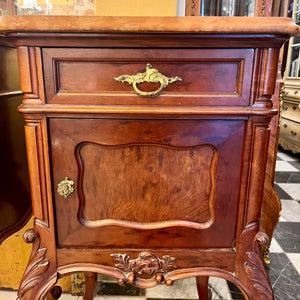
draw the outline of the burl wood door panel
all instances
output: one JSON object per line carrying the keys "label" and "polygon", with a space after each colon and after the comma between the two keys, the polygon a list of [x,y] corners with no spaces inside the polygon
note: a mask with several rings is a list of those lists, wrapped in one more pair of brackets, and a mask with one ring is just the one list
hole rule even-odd
{"label": "burl wood door panel", "polygon": [[[66,104],[128,104],[151,105],[209,105],[248,106],[252,76],[253,54],[253,49],[111,49],[86,49],[44,48],[43,53],[43,61],[47,103]],[[159,97],[144,97],[137,95],[132,86],[126,82],[116,82],[114,78],[124,75],[134,75],[145,72],[147,63],[169,78],[180,77],[181,81],[170,83],[161,93]],[[154,91],[160,88],[160,83],[139,83],[137,88],[143,91]]]}
{"label": "burl wood door panel", "polygon": [[[58,243],[58,247],[78,247],[82,246],[99,247],[150,248],[173,247],[181,248],[214,247],[231,247],[234,241],[239,195],[245,121],[236,120],[137,120],[99,119],[58,119],[54,118],[49,120],[49,127],[53,173],[53,186]],[[67,177],[74,181],[74,192],[67,198],[60,196],[56,190],[58,184]]]}
{"label": "burl wood door panel", "polygon": [[[133,144],[114,146],[108,146],[101,144],[83,142],[77,146],[76,157],[78,161],[79,173],[78,188],[84,192],[79,194],[80,206],[80,219],[86,226],[93,227],[102,226],[110,224],[143,229],[173,227],[175,220],[177,226],[188,226],[198,228],[206,228],[213,222],[214,212],[212,203],[215,195],[215,177],[218,153],[211,145],[205,145],[190,147],[179,147],[154,144]],[[98,169],[95,174],[95,165]]]}

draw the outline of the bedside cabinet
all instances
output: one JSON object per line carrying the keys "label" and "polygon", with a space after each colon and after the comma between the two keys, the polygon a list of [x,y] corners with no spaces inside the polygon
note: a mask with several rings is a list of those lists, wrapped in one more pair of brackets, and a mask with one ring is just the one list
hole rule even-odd
{"label": "bedside cabinet", "polygon": [[273,107],[271,99],[274,90],[279,50],[285,39],[299,30],[288,18],[248,18],[246,28],[243,17],[175,17],[147,18],[14,16],[2,18],[0,25],[6,36],[17,47],[24,100],[19,110],[24,116],[35,228],[26,232],[25,241],[33,244],[32,253],[18,293],[19,299],[44,299],[60,277],[76,272],[100,273],[112,276],[122,285],[127,282],[139,287],[147,288],[162,283],[170,286],[174,280],[196,276],[199,284],[210,276],[217,276],[232,281],[240,288],[246,299],[275,299],[261,257],[261,249],[269,245],[269,235],[259,230],[270,133],[269,124],[278,111]]}

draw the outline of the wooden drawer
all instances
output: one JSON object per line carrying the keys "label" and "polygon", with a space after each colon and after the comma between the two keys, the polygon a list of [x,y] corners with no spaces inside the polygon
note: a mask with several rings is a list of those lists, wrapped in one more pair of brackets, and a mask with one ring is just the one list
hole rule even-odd
{"label": "wooden drawer", "polygon": [[[231,248],[234,244],[238,208],[245,128],[245,120],[144,120],[90,119],[53,119],[49,120],[54,191],[58,247],[78,247],[83,246],[103,248],[107,247],[136,248]],[[74,182],[74,192],[65,198],[58,194],[55,187],[67,177]]]}
{"label": "wooden drawer", "polygon": [[282,118],[281,123],[280,131],[280,135],[281,139],[286,139],[291,140],[297,143],[300,143],[300,124],[296,122]]}
{"label": "wooden drawer", "polygon": [[295,103],[284,100],[284,102],[282,108],[282,117],[286,119],[289,119],[295,121],[300,121],[300,103]]}
{"label": "wooden drawer", "polygon": [[[253,57],[253,49],[115,49],[43,48],[43,61],[46,95],[46,102],[52,104],[96,104],[151,105],[195,105],[248,106],[251,85]],[[151,64],[153,68],[169,78],[179,76],[181,80],[169,84],[158,96],[148,97],[137,95],[132,86],[127,83],[116,82],[114,78],[123,75],[134,75],[145,72],[147,64]],[[161,83],[139,83],[138,89],[144,91],[154,91],[159,89]]]}

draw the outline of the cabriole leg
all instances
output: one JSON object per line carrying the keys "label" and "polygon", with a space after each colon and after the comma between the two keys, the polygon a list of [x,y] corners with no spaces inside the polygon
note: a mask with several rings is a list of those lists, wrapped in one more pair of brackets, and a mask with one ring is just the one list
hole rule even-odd
{"label": "cabriole leg", "polygon": [[62,293],[62,290],[60,286],[54,286],[51,290],[46,299],[49,300],[55,300],[59,299]]}
{"label": "cabriole leg", "polygon": [[85,277],[85,289],[84,293],[83,300],[93,300],[93,297],[95,288],[97,281],[97,273],[87,272],[84,273]]}
{"label": "cabriole leg", "polygon": [[209,276],[202,276],[200,277],[196,277],[197,288],[199,299],[200,300],[211,300],[211,292],[208,287]]}

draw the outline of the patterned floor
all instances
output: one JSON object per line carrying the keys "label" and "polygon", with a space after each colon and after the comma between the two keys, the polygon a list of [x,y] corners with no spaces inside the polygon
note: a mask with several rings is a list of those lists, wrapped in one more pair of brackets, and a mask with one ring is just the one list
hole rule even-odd
{"label": "patterned floor", "polygon": [[271,263],[269,267],[269,275],[275,294],[276,300],[296,300],[300,299],[300,212],[300,155],[295,155],[290,152],[285,152],[279,149],[277,160],[275,178],[275,186],[282,203],[282,211],[280,221],[275,231],[270,254]]}
{"label": "patterned floor", "polygon": [[[270,278],[275,294],[275,300],[300,300],[300,155],[295,155],[290,152],[286,152],[279,150],[277,159],[275,179],[275,185],[282,202],[282,212],[279,224],[276,229],[272,242],[270,255],[271,263],[268,269]],[[157,300],[178,299],[176,300],[198,299],[196,290],[195,279],[191,278],[189,279],[175,282],[172,287],[160,286],[145,290],[132,288],[128,286],[124,288],[119,287],[116,283],[103,280],[98,283],[96,300]],[[214,278],[210,278],[210,286],[213,292],[212,300],[233,300],[244,299],[240,292],[232,285],[221,279]],[[11,300],[16,298],[16,292],[4,291],[0,291],[0,299]],[[83,297],[73,296],[64,293],[60,300],[81,300]]]}

